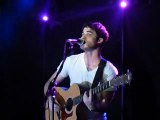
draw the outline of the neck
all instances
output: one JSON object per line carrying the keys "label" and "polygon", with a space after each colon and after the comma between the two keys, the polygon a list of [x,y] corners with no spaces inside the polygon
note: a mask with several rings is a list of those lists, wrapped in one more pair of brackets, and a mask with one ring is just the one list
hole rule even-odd
{"label": "neck", "polygon": [[96,50],[89,51],[85,51],[85,56],[84,57],[86,65],[89,71],[90,70],[91,70],[97,67],[100,61],[101,57],[100,50],[98,49],[94,49]]}

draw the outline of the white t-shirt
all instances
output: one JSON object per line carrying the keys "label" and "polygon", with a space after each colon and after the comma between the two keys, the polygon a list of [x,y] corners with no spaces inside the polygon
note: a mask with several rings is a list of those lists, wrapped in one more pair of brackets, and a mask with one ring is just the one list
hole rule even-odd
{"label": "white t-shirt", "polygon": [[[98,68],[98,67],[90,71],[88,71],[86,66],[85,64],[84,57],[84,53],[81,53],[76,55],[72,55],[68,57],[67,57],[65,61],[62,69],[60,73],[60,75],[64,77],[68,77],[69,75],[70,81],[70,85],[74,84],[75,83],[81,83],[87,81],[91,84],[93,82],[96,72]],[[106,81],[112,80],[118,73],[118,71],[116,67],[109,61],[108,60],[104,69],[103,75],[103,79],[104,83]],[[58,70],[60,66],[61,65],[59,65]]]}

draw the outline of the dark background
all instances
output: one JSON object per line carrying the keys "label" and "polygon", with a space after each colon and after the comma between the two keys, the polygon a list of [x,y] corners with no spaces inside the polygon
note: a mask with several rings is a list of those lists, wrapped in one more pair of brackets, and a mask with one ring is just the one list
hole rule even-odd
{"label": "dark background", "polygon": [[[1,93],[0,102],[1,100],[0,108],[1,112],[0,117],[6,120],[44,120],[44,101],[43,88],[45,83],[56,69],[57,66],[63,58],[64,43],[67,38],[78,38],[81,36],[82,24],[88,21],[101,21],[106,27],[110,34],[110,40],[103,50],[102,55],[113,63],[118,69],[120,74],[126,72],[129,68],[133,75],[133,79],[129,87],[124,88],[124,97],[118,97],[117,104],[123,107],[123,118],[119,118],[119,120],[135,120],[148,118],[151,120],[159,120],[160,106],[160,96],[159,92],[160,90],[159,86],[160,82],[159,71],[160,63],[159,44],[160,32],[159,34],[160,20],[160,5],[157,1],[151,0],[129,0],[130,4],[124,11],[119,6],[119,0],[79,0],[81,1],[73,0],[1,0],[0,3],[0,87]],[[47,13],[50,19],[46,22],[41,21],[41,15],[46,13]],[[117,107],[113,107],[113,113],[115,117],[118,113]],[[122,91],[120,88],[120,95]]]}

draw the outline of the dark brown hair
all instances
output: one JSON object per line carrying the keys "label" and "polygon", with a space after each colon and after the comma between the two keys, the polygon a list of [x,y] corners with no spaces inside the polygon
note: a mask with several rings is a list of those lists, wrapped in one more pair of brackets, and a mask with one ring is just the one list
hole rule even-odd
{"label": "dark brown hair", "polygon": [[109,34],[104,25],[103,25],[99,22],[87,22],[89,23],[85,23],[83,26],[83,28],[88,27],[96,31],[97,35],[97,39],[102,38],[104,39],[104,43],[106,43],[107,42],[109,38]]}

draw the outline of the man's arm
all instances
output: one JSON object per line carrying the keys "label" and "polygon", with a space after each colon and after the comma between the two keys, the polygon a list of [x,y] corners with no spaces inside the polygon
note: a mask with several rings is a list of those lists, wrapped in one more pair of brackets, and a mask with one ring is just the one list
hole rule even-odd
{"label": "man's arm", "polygon": [[[53,116],[53,111],[57,111],[56,110],[58,111],[59,110],[59,106],[55,105],[52,100],[52,97],[51,96],[47,96],[47,98],[45,102],[45,118],[46,120],[55,119],[53,118],[54,114]],[[48,89],[49,86],[51,81],[53,81],[57,73],[56,71],[49,79],[45,84],[44,87],[44,95],[46,96]],[[63,81],[64,78],[60,75],[59,74],[56,80],[57,85],[58,84],[62,81]],[[54,104],[54,109],[51,109],[53,108],[49,106],[53,106],[51,105]]]}
{"label": "man's arm", "polygon": [[[47,93],[50,82],[53,81],[57,73],[57,70],[49,79],[45,84],[44,87],[44,92],[45,96],[46,94]],[[60,75],[59,74],[55,82],[57,83],[57,85],[64,80],[64,79],[65,78]]]}
{"label": "man's arm", "polygon": [[87,93],[84,94],[83,99],[84,103],[85,103],[89,110],[94,111],[101,112],[106,111],[112,101],[113,98],[114,100],[114,95],[116,91],[112,90],[108,90],[107,92],[107,90],[100,93],[94,97],[93,95],[92,97],[91,91],[90,89],[89,94],[89,96],[87,96]]}
{"label": "man's arm", "polygon": [[98,95],[97,94],[97,99],[94,104],[95,108],[95,110],[101,112],[102,111],[106,111],[114,98],[116,91],[112,90],[113,91],[104,91]]}

